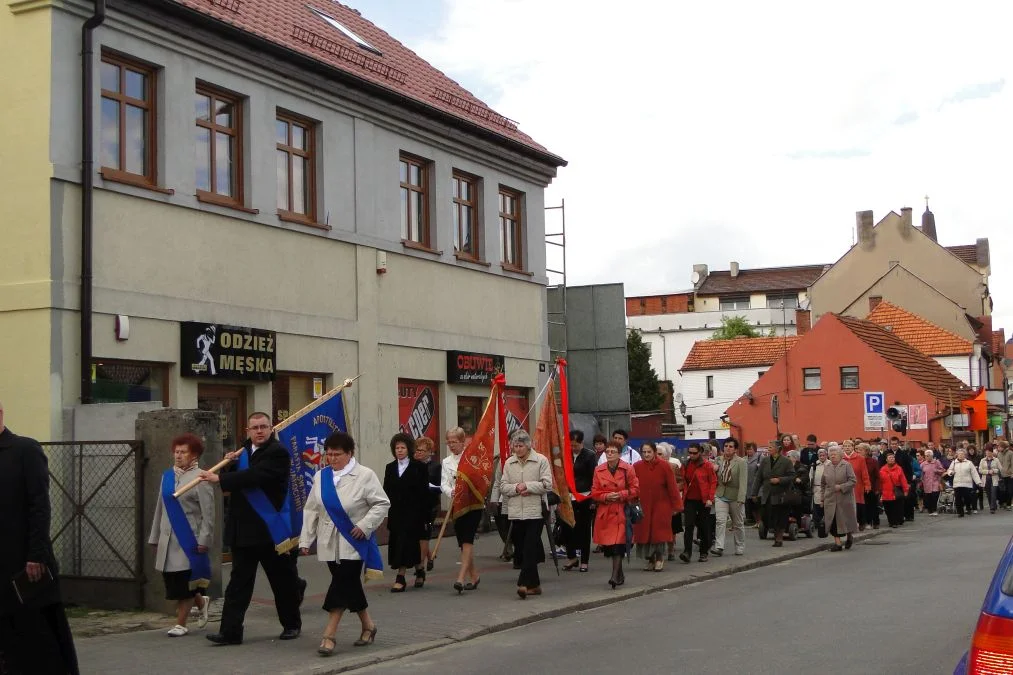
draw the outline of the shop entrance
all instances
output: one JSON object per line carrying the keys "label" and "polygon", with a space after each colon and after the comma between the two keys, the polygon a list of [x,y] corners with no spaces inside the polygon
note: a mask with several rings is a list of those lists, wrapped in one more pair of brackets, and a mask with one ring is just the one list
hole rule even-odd
{"label": "shop entrance", "polygon": [[481,418],[486,400],[476,397],[457,397],[457,425],[465,431],[466,437],[470,439],[474,433]]}
{"label": "shop entrance", "polygon": [[[239,448],[246,437],[247,409],[246,388],[239,386],[213,385],[198,384],[198,409],[217,413],[219,417],[219,432],[224,452],[230,452]],[[223,562],[231,562],[231,552],[226,544],[223,548]],[[224,509],[227,514],[229,507],[229,496],[224,494]]]}

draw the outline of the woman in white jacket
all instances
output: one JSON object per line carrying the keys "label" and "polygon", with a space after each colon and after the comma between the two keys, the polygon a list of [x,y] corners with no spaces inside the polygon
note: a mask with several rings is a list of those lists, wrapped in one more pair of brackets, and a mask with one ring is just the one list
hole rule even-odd
{"label": "woman in white jacket", "polygon": [[964,449],[958,449],[956,458],[951,464],[946,474],[953,477],[953,484],[958,517],[964,517],[964,507],[971,511],[974,504],[974,487],[983,484],[979,475],[973,463],[968,460]]}
{"label": "woman in white jacket", "polygon": [[985,494],[988,500],[990,511],[992,514],[996,513],[997,507],[998,487],[1000,483],[1001,475],[1001,469],[999,460],[994,457],[994,454],[991,446],[986,446],[985,457],[981,459],[979,466],[979,472],[980,476],[984,482]]}
{"label": "woman in white jacket", "polygon": [[[824,448],[818,448],[818,458],[813,467],[811,481],[813,493],[813,519],[815,523],[821,522],[824,516],[822,479],[824,472],[824,467],[827,461],[828,450]],[[836,447],[837,443],[832,444]]]}
{"label": "woman in white jacket", "polygon": [[533,450],[531,436],[521,428],[514,432],[510,439],[510,448],[513,454],[505,463],[500,481],[500,491],[508,517],[511,522],[515,561],[520,565],[516,594],[523,600],[530,595],[541,595],[540,582],[537,565],[545,559],[541,535],[544,522],[542,508],[544,497],[552,488],[552,472],[548,459]]}
{"label": "woman in white jacket", "polygon": [[[318,652],[323,656],[331,656],[336,645],[335,636],[341,617],[346,610],[356,613],[361,621],[361,636],[353,645],[365,646],[373,643],[378,629],[367,612],[368,606],[362,584],[363,565],[367,566],[367,576],[382,574],[383,563],[373,535],[388,513],[390,502],[377,475],[370,469],[358,463],[354,458],[355,444],[352,436],[343,432],[333,432],[325,441],[325,454],[328,465],[314,476],[313,485],[305,505],[299,546],[302,555],[308,555],[313,542],[317,541],[317,556],[320,561],[326,562],[331,574],[331,580],[323,606],[329,617]],[[330,481],[332,485],[322,485],[323,480]]]}

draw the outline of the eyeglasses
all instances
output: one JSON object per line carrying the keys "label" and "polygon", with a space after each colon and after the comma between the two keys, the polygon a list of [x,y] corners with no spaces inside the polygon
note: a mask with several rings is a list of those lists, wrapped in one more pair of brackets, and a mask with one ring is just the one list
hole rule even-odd
{"label": "eyeglasses", "polygon": [[259,431],[271,429],[271,425],[263,424],[262,425],[250,426],[247,430],[254,431]]}
{"label": "eyeglasses", "polygon": [[700,454],[699,452],[695,451],[692,451],[688,452],[689,457],[690,456],[696,456]]}

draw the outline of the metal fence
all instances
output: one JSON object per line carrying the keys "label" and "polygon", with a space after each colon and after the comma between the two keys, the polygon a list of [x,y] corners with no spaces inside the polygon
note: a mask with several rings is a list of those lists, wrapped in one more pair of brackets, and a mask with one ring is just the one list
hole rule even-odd
{"label": "metal fence", "polygon": [[129,440],[94,442],[54,442],[42,444],[49,461],[52,542],[64,587],[65,600],[95,605],[138,605],[142,604],[144,525],[143,521],[144,461],[143,442]]}

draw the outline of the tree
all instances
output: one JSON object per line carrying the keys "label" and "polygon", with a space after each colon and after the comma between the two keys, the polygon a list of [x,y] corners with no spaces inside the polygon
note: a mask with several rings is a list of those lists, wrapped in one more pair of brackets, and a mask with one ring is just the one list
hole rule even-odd
{"label": "tree", "polygon": [[745,317],[741,316],[724,316],[722,320],[721,328],[715,331],[712,335],[711,340],[726,340],[741,337],[752,338],[761,337],[760,333],[751,325]]}
{"label": "tree", "polygon": [[665,398],[660,389],[658,376],[650,363],[651,349],[650,345],[644,342],[640,331],[636,330],[628,331],[627,342],[628,368],[631,410],[636,411],[659,411]]}

